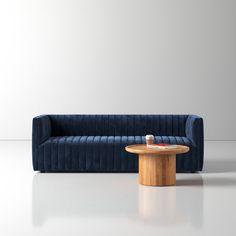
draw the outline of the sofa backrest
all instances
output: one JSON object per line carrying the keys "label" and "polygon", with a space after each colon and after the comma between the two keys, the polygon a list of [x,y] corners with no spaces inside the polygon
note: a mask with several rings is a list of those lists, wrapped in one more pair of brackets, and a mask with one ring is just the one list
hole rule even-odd
{"label": "sofa backrest", "polygon": [[185,131],[185,126],[188,115],[49,115],[51,123],[52,131],[52,136],[118,136],[143,136],[147,134],[153,134],[156,136],[186,136]]}

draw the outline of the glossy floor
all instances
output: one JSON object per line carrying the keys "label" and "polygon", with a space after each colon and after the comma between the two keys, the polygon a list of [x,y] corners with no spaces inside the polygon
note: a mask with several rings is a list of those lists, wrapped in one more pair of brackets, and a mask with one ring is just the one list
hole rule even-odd
{"label": "glossy floor", "polygon": [[32,171],[31,158],[31,143],[27,141],[10,142],[2,141],[0,145],[0,184],[1,188],[0,201],[0,235],[4,236],[11,235],[100,235],[228,235],[236,235],[236,142],[205,142],[205,162],[204,171],[199,174],[177,174],[177,186],[171,187],[150,187],[142,186],[137,183],[137,174],[42,174]]}

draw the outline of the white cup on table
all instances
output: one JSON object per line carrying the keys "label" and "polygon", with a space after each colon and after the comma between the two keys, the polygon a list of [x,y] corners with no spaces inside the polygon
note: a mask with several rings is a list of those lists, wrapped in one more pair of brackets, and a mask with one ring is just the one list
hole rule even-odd
{"label": "white cup on table", "polygon": [[145,139],[146,137],[146,144],[149,145],[153,144],[154,142],[154,136],[150,134],[146,135]]}

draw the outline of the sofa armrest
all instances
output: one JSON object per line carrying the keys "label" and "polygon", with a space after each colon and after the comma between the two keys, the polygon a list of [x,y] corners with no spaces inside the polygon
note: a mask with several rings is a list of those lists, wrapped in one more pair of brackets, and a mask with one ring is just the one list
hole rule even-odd
{"label": "sofa armrest", "polygon": [[189,138],[194,146],[197,146],[201,144],[203,145],[204,139],[204,133],[203,128],[204,130],[203,123],[203,119],[200,117],[196,115],[189,115],[186,122],[186,127],[185,129],[187,138]]}
{"label": "sofa armrest", "polygon": [[34,170],[38,170],[39,163],[38,154],[39,146],[48,139],[51,135],[51,121],[48,115],[41,115],[43,116],[38,116],[33,118],[32,131],[32,152],[33,168]]}
{"label": "sofa armrest", "polygon": [[32,137],[33,147],[35,147],[39,145],[48,139],[51,135],[51,123],[50,119],[48,115],[42,115],[33,118],[32,133]]}

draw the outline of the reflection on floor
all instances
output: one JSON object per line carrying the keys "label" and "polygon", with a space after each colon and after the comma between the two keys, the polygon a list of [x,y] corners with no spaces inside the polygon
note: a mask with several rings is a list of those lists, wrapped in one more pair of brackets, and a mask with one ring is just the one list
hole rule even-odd
{"label": "reflection on floor", "polygon": [[[203,181],[201,175],[196,174],[193,179],[193,183],[198,183],[199,187],[186,187],[184,188],[178,187],[182,181],[177,181],[177,187],[159,188],[154,187],[154,188],[139,185],[139,219],[144,222],[150,224],[154,226],[162,226],[167,227],[174,226],[180,224],[191,223],[192,226],[198,228],[202,226],[203,216],[203,200],[204,194],[203,189]],[[188,199],[196,199],[194,204]]]}
{"label": "reflection on floor", "polygon": [[[139,185],[135,182],[131,185],[131,181],[127,181],[131,174],[36,174],[33,179],[32,206],[34,226],[40,226],[44,224],[47,219],[55,217],[98,217],[123,218],[156,226],[171,226],[177,224],[182,224],[186,222],[190,222],[196,227],[200,227],[202,223],[203,197],[202,178],[200,174],[196,174],[193,179],[194,187],[190,187],[184,188],[176,187],[158,188]],[[195,199],[195,204],[185,198]],[[196,188],[196,181],[200,185]]]}
{"label": "reflection on floor", "polygon": [[236,142],[206,142],[205,163],[204,172],[193,174],[177,174],[177,186],[165,187],[150,187],[138,185],[137,174],[107,174],[57,173],[52,174],[33,172],[31,164],[31,142],[0,142],[0,171],[1,175],[0,182],[2,189],[0,205],[0,220],[2,224],[0,228],[0,235],[89,235],[152,235],[156,234],[169,235],[196,235],[235,235],[234,229],[236,213]]}

